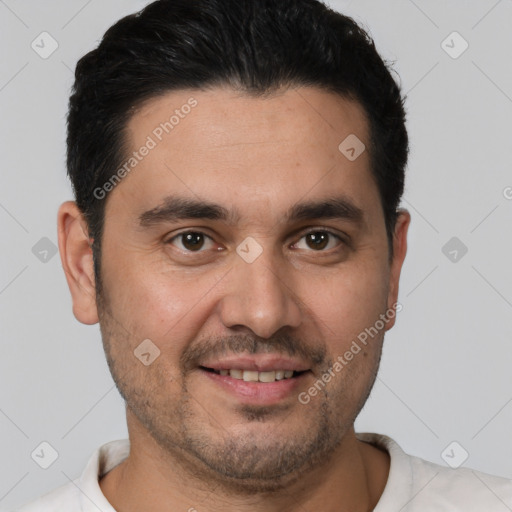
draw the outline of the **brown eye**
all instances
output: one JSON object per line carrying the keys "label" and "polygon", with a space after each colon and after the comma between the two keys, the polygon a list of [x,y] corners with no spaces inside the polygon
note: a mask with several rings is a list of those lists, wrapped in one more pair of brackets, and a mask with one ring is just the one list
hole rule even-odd
{"label": "brown eye", "polygon": [[[341,240],[338,236],[331,233],[327,231],[313,231],[304,235],[301,239],[296,245],[296,248],[303,249],[312,249],[315,251],[322,251],[326,249],[331,249],[335,247],[340,244]],[[300,245],[302,240],[305,240],[306,247]]]}
{"label": "brown eye", "polygon": [[190,252],[199,252],[208,245],[208,243],[212,244],[212,239],[203,233],[199,232],[190,232],[181,233],[173,238],[168,242],[177,246],[179,249]]}
{"label": "brown eye", "polygon": [[309,233],[306,237],[306,242],[311,248],[315,249],[323,249],[327,246],[329,239],[329,235],[325,233],[320,232],[318,233]]}

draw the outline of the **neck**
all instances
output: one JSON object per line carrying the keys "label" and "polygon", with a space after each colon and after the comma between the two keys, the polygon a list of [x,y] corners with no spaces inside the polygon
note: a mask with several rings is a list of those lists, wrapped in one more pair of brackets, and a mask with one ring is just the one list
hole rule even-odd
{"label": "neck", "polygon": [[101,479],[100,487],[107,499],[117,511],[122,512],[150,509],[155,512],[167,512],[178,510],[209,512],[246,512],[282,512],[295,511],[298,507],[304,510],[321,510],[325,512],[367,512],[375,507],[384,489],[389,471],[389,454],[373,446],[357,440],[353,427],[349,430],[336,450],[328,460],[300,474],[290,475],[272,490],[249,492],[238,482],[222,482],[222,478],[212,474],[197,461],[191,460],[187,454],[165,452],[139,423],[133,417],[128,420],[130,439],[130,456]]}

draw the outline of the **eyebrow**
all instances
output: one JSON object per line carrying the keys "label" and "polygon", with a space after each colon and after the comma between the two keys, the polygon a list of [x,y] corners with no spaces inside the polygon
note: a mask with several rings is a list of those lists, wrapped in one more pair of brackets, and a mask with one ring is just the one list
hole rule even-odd
{"label": "eyebrow", "polygon": [[[139,216],[140,227],[149,227],[167,222],[175,222],[181,220],[193,219],[222,221],[228,224],[234,225],[240,220],[240,213],[236,210],[229,210],[216,203],[177,196],[167,196],[162,204],[150,210],[146,211]],[[296,221],[319,219],[338,219],[350,221],[356,224],[361,224],[365,213],[349,199],[343,196],[338,196],[321,200],[302,202],[293,205],[285,215],[282,221],[290,223]]]}

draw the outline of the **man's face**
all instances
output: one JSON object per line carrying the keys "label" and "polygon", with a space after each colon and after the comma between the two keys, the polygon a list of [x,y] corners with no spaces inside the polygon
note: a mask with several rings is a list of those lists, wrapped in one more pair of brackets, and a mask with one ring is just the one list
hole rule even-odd
{"label": "man's face", "polygon": [[[384,219],[378,191],[371,174],[368,150],[351,162],[337,147],[352,133],[369,147],[368,127],[362,110],[357,104],[311,87],[292,90],[257,99],[221,87],[210,91],[178,91],[147,102],[132,117],[128,126],[130,153],[148,144],[148,135],[155,144],[110,194],[106,205],[101,261],[103,291],[97,306],[109,367],[126,402],[130,429],[149,433],[166,453],[185,464],[228,480],[243,479],[268,489],[286,475],[297,474],[332,455],[353,424],[373,385],[380,357],[384,331],[393,325],[392,319],[364,344],[358,343],[361,350],[335,372],[332,365],[350,349],[353,341],[395,303],[400,262],[390,263]],[[167,133],[157,128],[179,109],[180,121]],[[146,363],[160,350],[160,355],[147,366],[133,353],[145,339]],[[191,208],[191,201],[216,205],[216,209]],[[198,103],[192,108],[180,109],[192,97]],[[331,367],[331,378],[323,385],[318,383]],[[317,393],[307,391],[316,384]]]}

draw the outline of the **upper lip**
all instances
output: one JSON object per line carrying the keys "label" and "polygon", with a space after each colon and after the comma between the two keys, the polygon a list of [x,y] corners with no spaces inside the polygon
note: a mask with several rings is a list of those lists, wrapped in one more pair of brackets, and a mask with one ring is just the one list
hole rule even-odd
{"label": "upper lip", "polygon": [[230,356],[219,359],[203,361],[200,366],[216,370],[236,369],[240,370],[261,372],[282,370],[305,371],[311,369],[308,365],[301,361],[277,355],[267,354],[260,354],[248,356]]}

